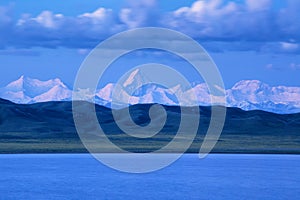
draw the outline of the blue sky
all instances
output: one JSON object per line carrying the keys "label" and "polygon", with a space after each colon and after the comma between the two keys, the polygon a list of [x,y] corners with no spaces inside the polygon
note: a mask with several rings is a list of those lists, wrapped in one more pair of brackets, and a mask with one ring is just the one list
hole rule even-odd
{"label": "blue sky", "polygon": [[[257,79],[272,85],[300,86],[300,1],[296,0],[210,0],[205,1],[179,0],[170,1],[140,0],[104,0],[100,1],[92,0],[63,0],[47,0],[43,1],[29,0],[18,0],[14,1],[2,0],[0,4],[0,72],[1,76],[0,87],[22,75],[44,80],[59,77],[71,87],[81,63],[87,55],[90,50],[103,40],[116,33],[133,28],[151,26],[164,27],[183,32],[198,41],[210,54],[218,66],[227,88],[242,79]],[[150,61],[163,59],[149,55],[146,60],[144,53],[139,56],[130,56],[115,64],[104,82],[112,82],[127,68]],[[175,65],[181,65],[186,68],[191,67],[167,55],[164,59],[164,64]],[[189,76],[193,77],[192,71]],[[192,80],[197,80],[195,76]]]}

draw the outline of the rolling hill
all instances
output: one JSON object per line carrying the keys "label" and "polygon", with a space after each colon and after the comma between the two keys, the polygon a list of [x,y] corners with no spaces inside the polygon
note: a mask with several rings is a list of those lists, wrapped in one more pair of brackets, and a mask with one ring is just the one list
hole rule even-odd
{"label": "rolling hill", "polygon": [[[67,101],[57,102],[50,102],[30,104],[16,104],[6,100],[0,99],[0,153],[26,153],[87,152],[80,140],[75,128],[72,113],[72,102]],[[223,131],[219,140],[213,151],[221,153],[300,153],[300,114],[276,114],[268,112],[255,110],[253,111],[246,111],[236,108],[227,108],[227,115]],[[176,106],[164,106],[167,113],[167,117],[166,124],[158,134],[152,138],[135,138],[126,134],[118,127],[113,118],[111,109],[103,106],[95,105],[97,113],[98,121],[110,140],[115,144],[126,150],[136,152],[148,152],[156,150],[166,145],[172,140],[178,129],[180,121],[180,107]],[[211,107],[199,107],[201,115],[198,132],[196,137],[188,152],[198,152],[210,121]],[[129,107],[131,116],[134,122],[142,126],[146,126],[150,121],[149,114],[149,109],[152,104],[137,104]],[[91,104],[86,102],[82,102],[82,104]],[[172,152],[177,152],[175,147]],[[110,148],[104,151],[110,152]],[[193,111],[189,114],[193,115]]]}

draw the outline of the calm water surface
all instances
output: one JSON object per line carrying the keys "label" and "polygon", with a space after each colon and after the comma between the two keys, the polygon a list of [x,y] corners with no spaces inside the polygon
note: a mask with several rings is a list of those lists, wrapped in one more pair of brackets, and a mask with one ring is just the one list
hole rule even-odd
{"label": "calm water surface", "polygon": [[187,154],[170,166],[157,172],[145,174],[131,174],[115,171],[101,164],[90,155],[86,154],[32,154],[28,155],[0,155],[0,199],[144,199],[249,199],[298,199],[300,195],[300,155],[211,155],[199,161],[197,155]]}

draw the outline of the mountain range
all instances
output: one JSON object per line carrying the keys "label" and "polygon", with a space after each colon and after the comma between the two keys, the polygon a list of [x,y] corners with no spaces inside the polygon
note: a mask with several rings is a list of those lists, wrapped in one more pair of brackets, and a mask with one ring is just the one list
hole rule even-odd
{"label": "mountain range", "polygon": [[[240,108],[244,110],[261,110],[275,113],[284,114],[295,113],[300,112],[300,87],[271,86],[258,80],[242,80],[237,83],[231,88],[226,90],[226,106]],[[192,102],[196,102],[197,105],[206,106],[211,105],[211,96],[206,83],[193,83],[191,88],[185,89],[178,85],[171,88],[165,88],[156,84],[148,84],[142,86],[132,94],[128,94],[128,88],[138,88],[137,86],[142,85],[140,82],[142,75],[138,69],[133,71],[127,80],[125,80],[119,92],[113,99],[118,102],[129,102],[129,105],[155,103],[167,105],[180,105],[174,93],[180,94],[183,98],[181,105],[188,106],[196,106]],[[41,102],[60,101],[72,101],[72,90],[69,88],[58,78],[46,81],[42,81],[23,76],[17,80],[12,82],[0,89],[0,98],[6,99],[18,104],[29,104]],[[105,86],[97,90],[95,95],[85,88],[75,93],[77,95],[84,96],[84,99],[107,107],[111,107],[113,89],[117,87],[115,83],[110,83]],[[184,102],[185,99],[189,101]]]}

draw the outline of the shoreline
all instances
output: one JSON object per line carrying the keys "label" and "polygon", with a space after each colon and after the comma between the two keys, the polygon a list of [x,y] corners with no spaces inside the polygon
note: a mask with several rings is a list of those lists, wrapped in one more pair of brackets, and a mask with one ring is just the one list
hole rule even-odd
{"label": "shoreline", "polygon": [[[89,154],[134,154],[139,154],[135,152],[122,153],[108,152],[97,153],[83,152],[0,152],[0,156],[3,155],[32,155],[30,154],[39,155],[45,155],[50,154],[48,155],[65,154],[69,155],[82,154],[82,155]],[[299,155],[300,157],[300,152],[276,152],[278,153],[272,152],[248,152],[244,151],[246,152],[212,152],[207,154],[210,155],[208,154],[218,155],[216,154],[223,155],[242,155],[240,154],[247,155]],[[182,153],[172,152],[166,152],[164,153],[159,153],[156,155],[163,154],[180,154]],[[184,155],[187,154],[191,154],[191,155],[195,154],[199,154],[199,152],[186,152],[182,154]],[[139,153],[142,154],[148,154],[146,153]]]}

